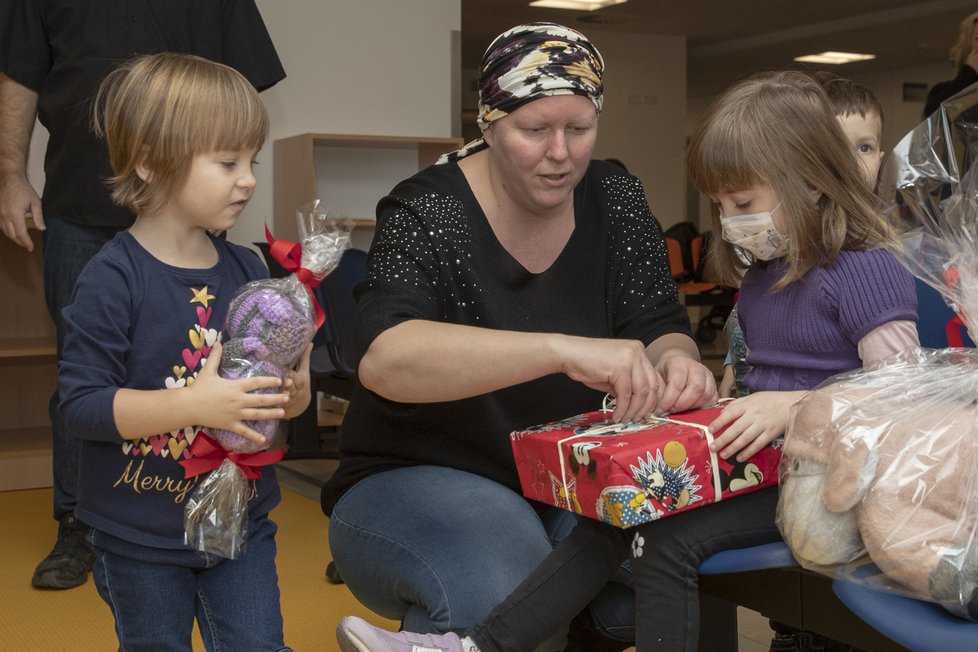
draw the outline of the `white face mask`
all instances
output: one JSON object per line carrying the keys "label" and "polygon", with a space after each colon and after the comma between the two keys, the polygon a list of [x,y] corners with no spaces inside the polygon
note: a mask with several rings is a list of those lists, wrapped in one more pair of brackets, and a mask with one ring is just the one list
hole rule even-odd
{"label": "white face mask", "polygon": [[789,237],[778,232],[774,224],[772,214],[781,206],[780,202],[772,211],[726,217],[721,214],[722,236],[724,240],[749,252],[757,259],[767,261],[783,257],[789,252]]}

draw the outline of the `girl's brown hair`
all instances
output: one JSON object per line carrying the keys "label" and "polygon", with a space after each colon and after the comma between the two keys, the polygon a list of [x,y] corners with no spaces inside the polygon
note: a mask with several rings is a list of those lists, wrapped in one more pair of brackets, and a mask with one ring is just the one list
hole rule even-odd
{"label": "girl's brown hair", "polygon": [[[97,93],[93,107],[93,125],[96,133],[106,139],[113,176],[107,180],[114,201],[136,214],[152,214],[160,210],[168,197],[184,183],[194,154],[228,150],[259,149],[267,137],[269,124],[266,110],[253,86],[237,71],[227,66],[192,55],[166,52],[138,57],[123,64],[104,79]],[[149,183],[140,178],[136,170],[140,164],[150,170]]]}
{"label": "girl's brown hair", "polygon": [[[878,201],[865,185],[857,161],[822,87],[809,75],[795,71],[760,73],[736,84],[714,101],[693,132],[688,153],[688,165],[692,180],[701,192],[711,196],[764,184],[769,185],[782,202],[780,210],[791,217],[786,221],[789,238],[788,270],[774,287],[779,289],[801,278],[816,265],[833,263],[841,249],[860,250],[876,247],[893,239],[891,231],[877,211]],[[715,236],[709,253],[722,280],[738,283],[751,256]],[[722,233],[718,212],[714,209],[712,218],[714,234]],[[814,204],[809,196],[813,188],[821,192],[821,198]]]}

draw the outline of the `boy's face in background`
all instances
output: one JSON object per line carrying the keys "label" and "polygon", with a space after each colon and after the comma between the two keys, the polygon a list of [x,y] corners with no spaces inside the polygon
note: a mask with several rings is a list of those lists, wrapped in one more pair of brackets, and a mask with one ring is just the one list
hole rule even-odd
{"label": "boy's face in background", "polygon": [[881,142],[882,120],[877,112],[869,112],[864,116],[854,112],[837,117],[861,165],[865,181],[871,190],[875,190],[879,171],[884,153],[881,149]]}

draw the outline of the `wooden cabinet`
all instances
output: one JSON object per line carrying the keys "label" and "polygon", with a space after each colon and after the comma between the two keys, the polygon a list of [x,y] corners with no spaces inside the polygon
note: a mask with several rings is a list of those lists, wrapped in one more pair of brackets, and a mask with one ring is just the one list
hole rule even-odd
{"label": "wooden cabinet", "polygon": [[44,302],[41,242],[40,234],[32,229],[30,233],[34,243],[34,252],[29,252],[0,235],[0,376],[0,491],[52,486],[51,458],[51,432],[48,414],[48,402],[55,388],[57,371],[55,329]]}
{"label": "wooden cabinet", "polygon": [[354,220],[358,227],[354,232],[354,246],[365,248],[370,242],[357,235],[372,228],[375,222],[375,206],[397,183],[436,161],[441,154],[458,149],[463,144],[460,138],[375,136],[305,133],[274,141],[274,236],[291,240],[297,239],[296,209],[318,197],[337,214]]}
{"label": "wooden cabinet", "polygon": [[[318,198],[336,214],[351,219],[356,226],[352,234],[352,247],[368,249],[374,232],[376,205],[396,184],[436,161],[440,155],[461,148],[462,138],[406,137],[305,133],[274,141],[274,217],[273,236],[297,241],[296,209]],[[343,416],[334,404],[333,409],[321,409],[318,416],[318,426],[339,426]],[[323,397],[323,408],[331,404],[330,399]]]}

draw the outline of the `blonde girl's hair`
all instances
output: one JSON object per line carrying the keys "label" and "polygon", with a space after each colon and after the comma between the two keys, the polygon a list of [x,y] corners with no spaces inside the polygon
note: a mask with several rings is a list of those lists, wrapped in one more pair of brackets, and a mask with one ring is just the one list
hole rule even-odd
{"label": "blonde girl's hair", "polygon": [[974,45],[972,38],[974,27],[978,21],[978,12],[974,12],[966,16],[960,23],[958,38],[954,45],[950,48],[949,55],[950,60],[955,70],[959,70],[964,64]]}
{"label": "blonde girl's hair", "polygon": [[[776,290],[800,279],[816,265],[833,263],[841,249],[858,250],[870,249],[891,241],[893,234],[877,211],[878,202],[862,179],[862,172],[823,89],[811,76],[796,70],[756,74],[734,85],[714,101],[694,130],[687,155],[691,178],[700,191],[711,196],[764,184],[772,188],[782,203],[778,210],[789,216],[786,228],[790,237],[787,271],[774,286]],[[721,279],[735,284],[742,278],[745,265],[754,261],[749,254],[715,236],[709,253]],[[714,234],[722,233],[718,210],[712,216]],[[822,192],[818,203],[811,202],[811,189]]]}
{"label": "blonde girl's hair", "polygon": [[[212,152],[259,149],[267,138],[269,123],[266,110],[255,89],[239,72],[229,67],[194,55],[167,52],[137,57],[123,64],[108,75],[99,87],[92,109],[93,127],[97,135],[105,138],[113,174],[107,181],[113,200],[137,215],[157,213],[169,197],[185,182],[193,155]],[[148,183],[138,176],[137,168],[142,163],[150,171]]]}

